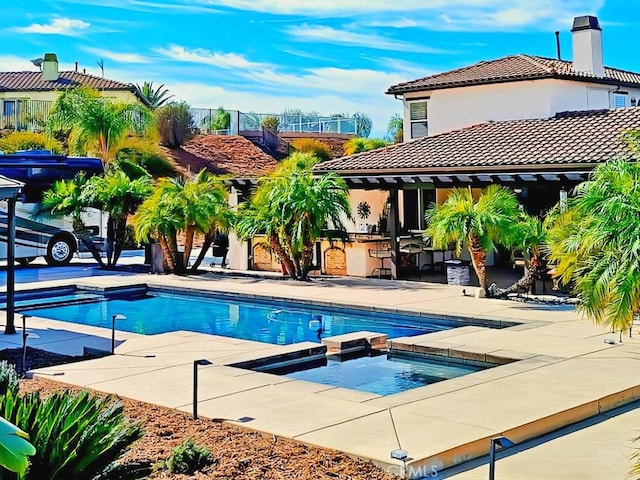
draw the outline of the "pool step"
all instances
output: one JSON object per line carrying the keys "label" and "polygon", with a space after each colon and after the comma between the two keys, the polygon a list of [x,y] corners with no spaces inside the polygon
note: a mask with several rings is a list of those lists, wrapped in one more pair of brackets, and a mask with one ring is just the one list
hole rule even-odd
{"label": "pool step", "polygon": [[380,350],[386,350],[388,337],[386,334],[364,331],[360,331],[326,338],[322,339],[322,344],[326,346],[328,354],[343,354],[361,351]]}
{"label": "pool step", "polygon": [[[51,298],[32,298],[21,300],[17,300],[15,304],[16,307],[24,310],[36,310],[42,308],[48,308],[74,304],[96,303],[104,300],[103,296],[94,294],[86,293],[72,293],[74,294],[56,296]],[[0,308],[6,308],[6,303],[0,303]]]}

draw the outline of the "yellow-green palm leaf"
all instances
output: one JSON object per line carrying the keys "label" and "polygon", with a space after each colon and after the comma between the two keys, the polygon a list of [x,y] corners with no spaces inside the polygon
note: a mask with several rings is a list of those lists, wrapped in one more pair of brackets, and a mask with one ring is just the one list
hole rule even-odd
{"label": "yellow-green palm leaf", "polygon": [[0,417],[0,465],[11,471],[22,475],[28,468],[28,457],[33,455],[37,452],[30,442],[28,434],[23,431],[4,419]]}

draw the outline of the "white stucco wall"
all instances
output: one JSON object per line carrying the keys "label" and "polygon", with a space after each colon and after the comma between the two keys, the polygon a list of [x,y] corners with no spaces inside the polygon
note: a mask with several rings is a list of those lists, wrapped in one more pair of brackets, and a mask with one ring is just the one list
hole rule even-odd
{"label": "white stucco wall", "polygon": [[[429,136],[489,121],[500,121],[533,118],[547,118],[564,111],[603,109],[613,107],[613,93],[617,87],[581,82],[552,79],[535,80],[464,87],[411,93],[404,96],[404,109],[405,141],[410,139],[409,105],[412,100],[428,98],[428,126]],[[622,88],[621,91],[627,92],[629,107],[631,98],[640,99],[640,90]]]}

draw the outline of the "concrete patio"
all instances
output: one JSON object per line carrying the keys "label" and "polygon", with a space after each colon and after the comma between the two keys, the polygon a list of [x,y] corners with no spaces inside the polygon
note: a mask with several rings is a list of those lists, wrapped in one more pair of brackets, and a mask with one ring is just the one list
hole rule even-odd
{"label": "concrete patio", "polygon": [[[280,346],[182,331],[150,336],[118,332],[118,355],[35,371],[35,375],[59,374],[56,380],[191,412],[192,361],[207,358],[215,365],[200,368],[199,412],[203,416],[243,422],[247,427],[342,451],[371,460],[390,471],[399,472],[402,464],[389,458],[390,450],[401,448],[410,452],[409,470],[417,478],[486,454],[490,438],[502,433],[518,443],[586,419],[640,398],[640,384],[637,373],[640,363],[640,340],[624,337],[624,343],[608,344],[602,340],[612,335],[580,318],[573,308],[463,297],[461,288],[437,284],[341,278],[303,283],[214,275],[207,277],[188,277],[137,275],[121,277],[91,277],[74,283],[96,288],[137,284],[228,293],[249,299],[258,296],[325,305],[356,306],[390,313],[403,312],[458,320],[460,316],[520,323],[514,327],[498,330],[480,326],[466,326],[401,340],[407,349],[483,358],[512,358],[518,361],[459,378],[385,397],[227,366],[242,360],[263,357],[310,345]],[[78,355],[86,344],[99,348],[109,342],[110,330],[32,318],[28,328],[40,337],[29,341],[31,346]],[[21,341],[19,335],[0,338],[0,348],[15,347]],[[69,284],[68,280],[45,282],[49,286]],[[636,436],[635,427],[629,425],[627,438]],[[471,471],[459,478],[478,478]],[[23,284],[21,290],[35,285]],[[586,478],[603,478],[595,474]]]}

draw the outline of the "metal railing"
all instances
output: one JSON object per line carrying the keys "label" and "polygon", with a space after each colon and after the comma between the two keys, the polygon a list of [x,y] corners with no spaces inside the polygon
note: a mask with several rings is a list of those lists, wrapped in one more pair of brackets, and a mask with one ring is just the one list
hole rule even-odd
{"label": "metal railing", "polygon": [[236,135],[242,132],[259,132],[264,125],[272,131],[298,133],[319,133],[356,134],[356,123],[354,119],[348,117],[301,115],[253,113],[246,113],[235,110],[225,110],[229,115],[229,121],[226,129],[215,128],[221,126],[216,122],[219,109],[191,108],[190,110],[196,127],[203,133],[210,134],[227,134]]}
{"label": "metal railing", "polygon": [[[348,117],[332,116],[280,114],[246,113],[235,110],[224,110],[229,114],[227,125],[220,124],[219,110],[215,108],[191,108],[190,112],[193,117],[194,125],[201,133],[221,135],[236,135],[242,132],[260,132],[263,126],[272,131],[298,133],[319,133],[356,134],[356,123],[354,119]],[[35,131],[43,130],[54,103],[50,101],[7,99],[0,102],[0,129],[9,129]]]}

